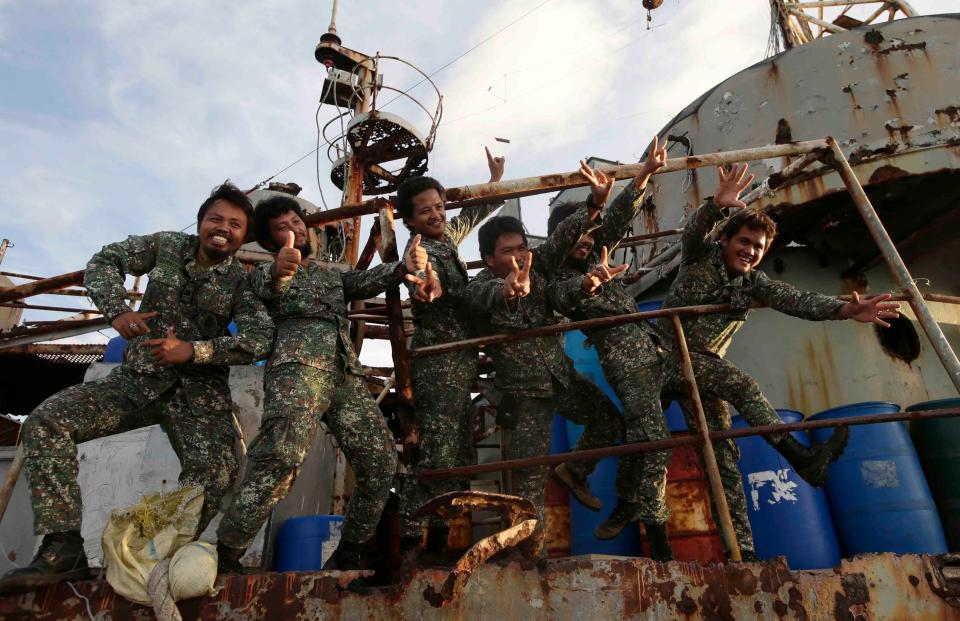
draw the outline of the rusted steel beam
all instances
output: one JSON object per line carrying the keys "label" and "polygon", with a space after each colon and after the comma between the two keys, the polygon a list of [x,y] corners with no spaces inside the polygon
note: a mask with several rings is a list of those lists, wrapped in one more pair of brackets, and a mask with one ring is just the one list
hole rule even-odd
{"label": "rusted steel beam", "polygon": [[710,431],[706,419],[680,317],[673,315],[672,319],[680,360],[682,373],[690,393],[690,397],[697,424],[697,433],[701,440],[700,444],[711,490],[719,521],[720,528],[732,561],[741,561],[742,559],[724,490],[713,446],[709,435]]}
{"label": "rusted steel beam", "polygon": [[0,354],[29,354],[60,355],[103,355],[107,346],[100,344],[72,343],[57,344],[49,343],[34,343],[36,344],[21,345],[0,349]]}
{"label": "rusted steel beam", "polygon": [[[474,204],[551,192],[588,185],[586,178],[579,171],[572,171],[511,180],[450,188],[446,190],[447,209],[452,210]],[[802,155],[816,150],[829,148],[824,139],[814,140],[667,159],[665,166],[655,174],[695,168],[778,157]],[[308,215],[304,220],[308,225],[314,226],[363,215],[377,213],[389,200],[381,197],[345,206]],[[604,173],[620,179],[636,176],[642,167],[641,163],[600,168]]]}
{"label": "rusted steel beam", "polygon": [[856,175],[837,142],[830,136],[827,141],[834,157],[834,165],[847,188],[853,201],[888,265],[894,278],[903,291],[911,297],[908,301],[947,372],[955,388],[960,392],[960,361],[924,301],[923,297],[871,203]]}
{"label": "rusted steel beam", "polygon": [[[629,444],[510,460],[506,460],[475,465],[427,471],[419,475],[419,479],[425,481],[452,478],[465,478],[477,474],[515,470],[575,461],[596,460],[606,457],[670,450],[676,447],[701,444],[702,440],[698,435],[684,435],[662,440]],[[946,408],[937,410],[861,416],[838,419],[807,420],[800,422],[713,431],[708,434],[711,441],[726,439],[827,428],[832,428],[904,421],[918,421],[945,418],[960,417],[960,408]]]}
{"label": "rusted steel beam", "polygon": [[[392,287],[386,291],[386,305],[392,356],[394,364],[395,390],[401,402],[412,406],[415,402],[412,385],[410,361],[407,348],[407,336],[405,332],[402,304],[399,287]],[[390,262],[400,260],[394,228],[393,205],[388,203],[379,213],[379,227],[381,235],[380,253],[382,262]]]}
{"label": "rusted steel beam", "polygon": [[728,304],[717,304],[674,308],[640,312],[623,315],[597,318],[539,327],[515,332],[497,334],[413,349],[409,353],[414,358],[498,343],[540,337],[578,329],[587,329],[633,323],[647,319],[668,316],[675,314],[694,315],[730,311]]}
{"label": "rusted steel beam", "polygon": [[663,237],[682,234],[683,229],[668,229],[657,232],[639,235],[624,237],[616,246],[620,248],[638,245],[638,242],[657,239]]}
{"label": "rusted steel beam", "polygon": [[371,227],[370,234],[357,262],[355,269],[362,270],[368,269],[373,258],[377,254],[377,250],[381,242],[381,237],[379,220],[376,220]]}
{"label": "rusted steel beam", "polygon": [[95,309],[87,309],[63,307],[42,305],[36,305],[19,302],[6,302],[0,303],[0,307],[14,308],[18,308],[26,310],[40,310],[64,312],[68,312],[78,314],[87,314],[102,315],[101,312]]}
{"label": "rusted steel beam", "polygon": [[70,320],[55,322],[51,325],[33,328],[17,328],[5,333],[0,333],[0,350],[19,345],[34,343],[41,341],[55,340],[72,336],[76,336],[99,330],[109,325],[105,318],[98,318],[87,320]]}
{"label": "rusted steel beam", "polygon": [[32,280],[41,280],[45,277],[24,274],[13,272],[4,271],[0,271],[0,275],[17,278]]}
{"label": "rusted steel beam", "polygon": [[77,271],[39,280],[29,283],[0,289],[0,302],[7,302],[36,295],[66,288],[74,285],[78,285],[82,284],[85,270]]}

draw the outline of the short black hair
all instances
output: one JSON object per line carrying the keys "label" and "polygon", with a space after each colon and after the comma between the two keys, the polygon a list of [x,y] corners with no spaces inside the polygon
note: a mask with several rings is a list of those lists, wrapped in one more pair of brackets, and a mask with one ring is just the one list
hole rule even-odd
{"label": "short black hair", "polygon": [[717,239],[730,239],[744,227],[754,231],[762,232],[765,236],[765,252],[770,248],[777,234],[777,226],[775,221],[765,213],[756,210],[742,209],[731,216],[722,224]]}
{"label": "short black hair", "polygon": [[558,225],[576,212],[582,203],[574,201],[561,201],[554,207],[549,216],[547,226],[548,235],[552,235]]}
{"label": "short black hair", "polygon": [[222,184],[214,188],[209,196],[201,205],[197,214],[197,223],[198,227],[203,220],[207,211],[217,200],[223,200],[232,204],[244,211],[248,220],[248,227],[254,216],[254,210],[251,202],[246,193],[227,180]]}
{"label": "short black hair", "polygon": [[484,259],[489,256],[493,256],[495,251],[497,239],[502,235],[508,233],[518,233],[523,237],[524,243],[528,243],[526,230],[522,222],[518,219],[512,216],[498,216],[490,219],[479,228],[478,235],[478,240],[481,257]]}
{"label": "short black hair", "polygon": [[264,199],[258,202],[255,210],[254,221],[254,232],[256,240],[263,248],[270,250],[277,250],[272,238],[269,225],[270,221],[277,217],[292,211],[300,218],[304,220],[304,213],[298,201],[290,196],[276,195]]}
{"label": "short black hair", "polygon": [[439,194],[441,199],[445,199],[445,190],[441,183],[432,177],[424,176],[412,177],[402,182],[397,189],[397,196],[396,207],[402,219],[410,218],[413,214],[413,209],[412,198],[425,191],[432,189],[436,190]]}

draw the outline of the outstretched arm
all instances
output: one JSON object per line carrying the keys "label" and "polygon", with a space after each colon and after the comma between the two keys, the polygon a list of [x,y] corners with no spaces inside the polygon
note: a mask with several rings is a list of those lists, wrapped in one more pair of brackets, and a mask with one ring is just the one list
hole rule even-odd
{"label": "outstretched arm", "polygon": [[711,242],[709,236],[715,224],[724,218],[732,211],[738,210],[746,207],[745,203],[739,199],[739,194],[753,181],[753,175],[746,176],[747,164],[735,164],[728,173],[723,167],[718,167],[718,182],[712,199],[708,199],[698,208],[684,228],[681,241],[682,245],[681,249],[685,260],[700,255],[710,247]]}

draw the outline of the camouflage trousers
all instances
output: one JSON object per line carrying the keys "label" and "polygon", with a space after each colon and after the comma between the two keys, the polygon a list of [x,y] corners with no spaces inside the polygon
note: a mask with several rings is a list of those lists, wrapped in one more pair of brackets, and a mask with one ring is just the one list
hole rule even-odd
{"label": "camouflage trousers", "polygon": [[[613,446],[621,436],[622,424],[617,407],[594,383],[579,373],[571,370],[567,387],[553,378],[553,398],[506,395],[500,407],[514,408],[517,413],[515,428],[505,430],[505,459],[518,459],[549,454],[552,421],[554,412],[585,428],[573,451]],[[531,501],[536,509],[539,521],[544,522],[545,487],[549,466],[540,466],[510,471],[507,477],[507,491]],[[579,476],[586,477],[595,469],[598,460],[567,462],[569,469]]]}
{"label": "camouflage trousers", "polygon": [[144,405],[139,397],[135,376],[122,364],[104,378],[70,387],[48,398],[30,414],[23,426],[26,474],[29,482],[34,516],[34,532],[39,535],[80,529],[82,514],[81,495],[77,480],[79,469],[76,456],[78,443],[159,423],[165,431],[181,465],[180,483],[203,486],[205,495],[198,535],[216,514],[223,496],[232,486],[237,470],[229,388],[225,380],[183,380]]}
{"label": "camouflage trousers", "polygon": [[294,482],[322,421],[327,426],[342,450],[356,477],[356,485],[346,509],[341,538],[352,543],[363,543],[374,534],[395,477],[397,461],[393,438],[377,405],[370,395],[363,378],[348,373],[324,371],[309,366],[292,363],[270,368],[265,377],[264,415],[259,432],[249,450],[247,467],[242,481],[218,528],[218,540],[231,548],[246,549],[278,502],[283,499]]}
{"label": "camouflage trousers", "polygon": [[[418,475],[426,471],[467,465],[475,461],[471,409],[470,393],[477,376],[477,350],[466,350],[417,359],[412,364],[412,380],[416,404],[414,413],[419,442],[419,447],[414,459],[411,476],[404,477],[399,500],[400,536],[405,537],[420,537],[425,523],[413,517],[414,513],[431,498],[448,492],[468,489],[468,479],[442,479],[426,482],[418,481]],[[432,518],[429,523],[440,526],[442,522],[438,518]]]}
{"label": "camouflage trousers", "polygon": [[[628,443],[661,440],[671,437],[662,414],[661,393],[680,400],[690,429],[697,428],[689,407],[689,394],[676,351],[662,349],[654,340],[644,338],[626,349],[631,355],[601,355],[605,374],[624,406],[625,437]],[[751,425],[781,424],[781,420],[754,380],[727,361],[709,355],[691,352],[691,360],[710,430],[729,429],[731,422],[726,402],[732,403]],[[621,458],[617,479],[617,489],[620,497],[640,505],[635,519],[648,523],[664,523],[669,515],[666,504],[666,475],[670,451],[629,455]],[[726,498],[742,552],[753,553],[754,547],[738,463],[739,451],[734,439],[714,441],[714,449]]]}

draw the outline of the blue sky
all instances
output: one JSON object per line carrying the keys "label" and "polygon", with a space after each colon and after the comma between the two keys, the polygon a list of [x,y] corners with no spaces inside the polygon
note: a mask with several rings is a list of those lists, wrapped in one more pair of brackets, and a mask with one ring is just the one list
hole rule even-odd
{"label": "blue sky", "polygon": [[[13,242],[1,269],[47,276],[81,268],[96,249],[129,234],[181,229],[192,224],[197,207],[212,187],[227,177],[248,188],[307,153],[316,143],[314,116],[324,74],[312,51],[330,21],[330,0],[256,0],[233,2],[0,0],[0,235]],[[448,185],[486,181],[484,144],[506,154],[508,178],[575,169],[578,158],[590,155],[635,162],[651,136],[685,105],[719,81],[763,58],[769,24],[768,0],[666,0],[647,30],[646,15],[636,0],[425,1],[342,1],[337,25],[346,47],[399,56],[431,73],[503,27],[509,27],[434,77],[444,95],[444,115],[429,170]],[[277,178],[304,186],[303,198],[320,203],[314,159],[310,156]],[[912,0],[920,14],[957,10],[954,0]],[[395,66],[383,68],[386,83],[405,89],[417,79]],[[321,160],[321,177],[327,203],[339,203],[339,194],[328,181],[329,162]],[[399,102],[390,107],[425,131],[424,118]],[[45,296],[36,303],[78,306],[83,299]],[[535,198],[524,203],[524,215],[535,214],[546,202]],[[475,241],[467,240],[463,255],[476,257]],[[411,91],[433,107],[426,87]],[[534,233],[546,228],[536,217],[529,224]],[[31,311],[33,320],[63,316]],[[509,146],[493,142],[495,135],[511,138]],[[324,107],[320,120],[332,118],[334,110]]]}

